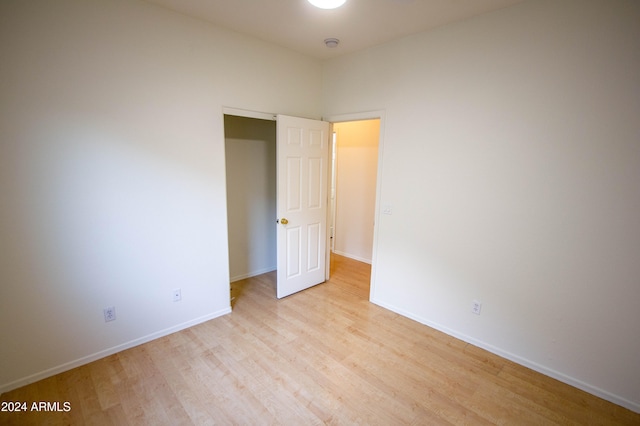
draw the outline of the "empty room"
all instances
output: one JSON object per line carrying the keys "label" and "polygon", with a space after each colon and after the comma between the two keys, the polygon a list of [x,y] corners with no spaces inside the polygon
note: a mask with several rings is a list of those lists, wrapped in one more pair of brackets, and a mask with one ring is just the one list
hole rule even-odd
{"label": "empty room", "polygon": [[[0,424],[640,424],[640,177],[640,2],[632,0],[347,0],[331,10],[308,0],[3,0],[0,9]],[[375,123],[375,137],[367,140],[368,172],[344,161],[364,158],[339,141],[347,122]],[[365,201],[356,201],[365,190],[340,188],[342,175],[367,184]],[[366,240],[338,240],[357,228],[366,231]],[[332,143],[337,135],[337,159],[332,161]]]}

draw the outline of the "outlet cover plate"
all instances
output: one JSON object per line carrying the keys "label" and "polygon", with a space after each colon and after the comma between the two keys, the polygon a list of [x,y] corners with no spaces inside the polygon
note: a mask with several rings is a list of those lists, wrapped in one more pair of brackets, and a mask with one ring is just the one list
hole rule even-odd
{"label": "outlet cover plate", "polygon": [[477,315],[480,315],[482,307],[482,303],[476,300],[475,299],[472,303],[472,312]]}
{"label": "outlet cover plate", "polygon": [[104,308],[103,312],[104,314],[104,318],[105,322],[107,322],[114,321],[116,318],[116,314],[115,307],[106,307],[108,308]]}

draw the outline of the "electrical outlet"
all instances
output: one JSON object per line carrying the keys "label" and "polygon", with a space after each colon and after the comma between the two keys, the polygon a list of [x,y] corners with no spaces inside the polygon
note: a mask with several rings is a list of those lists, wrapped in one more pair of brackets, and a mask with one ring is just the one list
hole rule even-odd
{"label": "electrical outlet", "polygon": [[106,307],[108,308],[104,308],[103,312],[104,314],[104,318],[105,322],[115,321],[116,317],[115,307]]}
{"label": "electrical outlet", "polygon": [[175,302],[181,301],[181,289],[179,288],[174,290],[173,289],[172,295],[174,303]]}
{"label": "electrical outlet", "polygon": [[472,303],[472,312],[477,315],[480,315],[482,306],[482,303],[476,300],[475,299]]}

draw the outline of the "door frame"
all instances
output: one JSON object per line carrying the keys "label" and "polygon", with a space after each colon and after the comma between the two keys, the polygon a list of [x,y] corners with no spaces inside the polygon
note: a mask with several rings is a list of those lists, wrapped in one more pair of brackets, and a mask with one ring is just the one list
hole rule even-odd
{"label": "door frame", "polygon": [[[357,121],[376,119],[380,119],[380,127],[378,139],[378,151],[376,181],[376,196],[374,214],[374,227],[370,285],[369,302],[374,298],[375,290],[375,281],[377,260],[380,211],[380,207],[383,164],[383,146],[385,119],[385,110],[375,110],[370,111],[323,116],[323,120],[329,122],[331,126],[329,131],[333,134],[333,123]],[[330,258],[330,248],[327,249],[326,274],[327,279],[329,279]]]}

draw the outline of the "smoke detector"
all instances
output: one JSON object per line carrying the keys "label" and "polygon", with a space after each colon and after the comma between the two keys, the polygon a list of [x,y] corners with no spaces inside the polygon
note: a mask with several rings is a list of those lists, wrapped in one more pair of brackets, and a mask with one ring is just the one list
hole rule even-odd
{"label": "smoke detector", "polygon": [[335,38],[328,38],[324,40],[325,45],[329,48],[333,48],[337,47],[339,43],[339,39]]}

